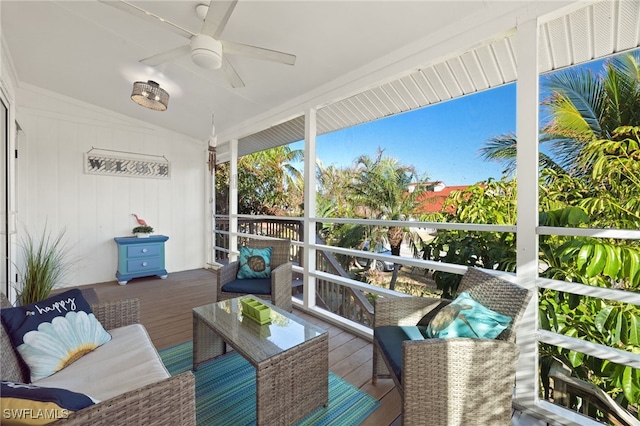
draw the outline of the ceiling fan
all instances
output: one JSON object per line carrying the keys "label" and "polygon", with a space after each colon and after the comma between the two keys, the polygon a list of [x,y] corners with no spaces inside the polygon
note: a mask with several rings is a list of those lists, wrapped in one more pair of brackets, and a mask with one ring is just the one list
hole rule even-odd
{"label": "ceiling fan", "polygon": [[199,4],[196,8],[197,15],[204,20],[200,33],[195,33],[135,5],[125,0],[98,0],[103,3],[122,10],[151,22],[163,25],[166,29],[174,32],[190,40],[188,44],[142,59],[141,62],[150,66],[156,66],[189,54],[196,65],[209,70],[222,69],[227,79],[233,88],[245,87],[244,83],[236,71],[226,57],[226,54],[246,56],[290,65],[294,65],[296,59],[295,55],[250,45],[223,40],[219,39],[237,3],[237,0],[211,0],[210,4]]}

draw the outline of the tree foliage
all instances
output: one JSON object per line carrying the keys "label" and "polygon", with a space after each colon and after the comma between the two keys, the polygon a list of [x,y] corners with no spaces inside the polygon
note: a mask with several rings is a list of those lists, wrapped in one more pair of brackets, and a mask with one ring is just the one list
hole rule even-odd
{"label": "tree foliage", "polygon": [[[419,176],[414,166],[401,164],[396,158],[384,155],[384,150],[378,149],[376,156],[362,155],[355,159],[352,167],[340,169],[333,167],[326,168],[320,167],[318,180],[321,184],[317,198],[320,215],[327,217],[344,217],[389,220],[407,220],[411,218],[420,202],[418,197],[427,189],[425,176]],[[401,243],[406,239],[415,245],[419,245],[421,240],[417,234],[411,233],[407,228],[396,226],[387,227],[344,224],[333,224],[325,233],[329,243],[350,248],[362,248],[364,241],[368,239],[374,242],[388,242],[393,256],[400,256]],[[398,265],[396,265],[389,288],[394,287],[397,276]],[[339,256],[343,261],[348,262],[348,258]],[[375,244],[370,244],[372,250]]]}
{"label": "tree foliage", "polygon": [[[640,244],[610,239],[553,235],[541,235],[539,245],[539,259],[542,277],[609,288],[640,291]],[[640,354],[640,308],[634,305],[542,289],[539,298],[541,328],[589,341]],[[433,260],[514,272],[516,264],[515,236],[511,233],[451,231],[439,231],[435,239],[424,247],[424,258]],[[447,205],[456,207],[454,211],[443,208],[441,212],[421,219],[453,222],[514,224],[515,218],[516,181],[504,180],[483,182],[451,195]],[[609,393],[623,406],[637,404],[640,393],[640,383],[637,369],[613,363],[566,349],[542,345],[541,354],[541,372],[546,379],[552,361],[563,363],[571,369],[576,377],[594,383]],[[546,202],[547,207],[554,206],[554,210],[541,209],[539,221],[541,226],[565,227],[582,227],[590,223],[590,217],[582,207],[568,205],[571,196],[563,188],[576,187],[579,194],[583,186],[573,181],[577,179],[564,174],[563,179],[546,180],[542,177],[540,188],[545,188],[548,193],[562,194],[564,198]],[[434,278],[444,297],[453,298],[460,280],[459,275],[437,271]],[[548,379],[542,383],[548,390]]]}
{"label": "tree foliage", "polygon": [[[604,72],[597,74],[587,69],[570,69],[543,77],[541,86],[548,95],[542,102],[542,110],[545,123],[541,128],[540,137],[541,146],[549,147],[552,156],[540,153],[540,164],[542,168],[565,172],[572,176],[588,175],[591,165],[578,157],[582,155],[585,146],[595,140],[607,140],[615,139],[614,132],[619,126],[640,126],[640,50],[616,56],[605,63]],[[508,174],[515,171],[516,144],[516,134],[508,133],[490,138],[480,150],[480,154],[484,159],[503,163]]]}
{"label": "tree foliage", "polygon": [[[515,235],[511,233],[469,231],[465,230],[453,230],[449,231],[438,231],[435,238],[423,247],[423,258],[437,261],[509,271],[515,271],[516,260],[515,243]],[[505,224],[515,224],[516,190],[515,181],[504,179],[497,181],[491,179],[458,191],[453,191],[444,204],[440,212],[423,216],[420,220],[452,223]],[[455,293],[461,277],[459,275],[436,271],[433,278],[445,298],[451,298]]]}
{"label": "tree foliage", "polygon": [[[603,74],[570,70],[548,76],[543,84],[550,94],[542,103],[549,116],[541,130],[541,143],[550,147],[553,156],[540,155],[540,225],[554,227],[587,227],[611,229],[640,229],[640,54],[636,52],[616,57],[607,62]],[[539,264],[541,277],[633,292],[640,292],[640,241],[556,235],[539,235]],[[640,306],[548,289],[541,289],[539,297],[540,327],[557,333],[635,353],[640,353]],[[640,400],[640,374],[638,370],[564,348],[541,344],[541,382],[548,392],[548,373],[553,362],[559,362],[572,371],[574,376],[597,385],[607,392],[622,406],[637,405]],[[510,271],[515,269],[515,241],[487,232],[439,231],[435,240],[425,247],[425,258]],[[481,223],[516,223],[512,208],[515,202],[515,180],[504,179],[498,183],[491,181],[478,184],[452,197],[453,214],[443,210],[438,217],[424,218],[454,222]],[[485,158],[504,162],[506,172],[514,170],[517,145],[515,134],[491,138],[480,152]],[[434,278],[448,295],[455,292],[460,277],[438,272]],[[499,251],[496,257],[488,247]]]}
{"label": "tree foliage", "polygon": [[[620,303],[613,303],[600,299],[588,297],[579,297],[575,295],[554,291],[545,290],[541,295],[539,306],[541,328],[569,336],[635,353],[640,353],[640,313],[637,306]],[[568,368],[574,376],[598,386],[607,392],[622,406],[637,405],[640,400],[640,377],[639,370],[568,349],[541,344],[540,355],[542,379],[546,397],[549,392],[548,374],[553,363],[560,363]]]}
{"label": "tree foliage", "polygon": [[[281,146],[241,157],[238,162],[237,186],[238,190],[238,213],[243,214],[270,215],[292,215],[301,213],[303,193],[303,181],[301,172],[295,167],[295,163],[300,162],[304,156],[301,150],[293,150],[288,146]],[[231,181],[229,163],[224,163],[216,167],[216,211],[223,214],[227,212],[229,203],[228,190]]]}

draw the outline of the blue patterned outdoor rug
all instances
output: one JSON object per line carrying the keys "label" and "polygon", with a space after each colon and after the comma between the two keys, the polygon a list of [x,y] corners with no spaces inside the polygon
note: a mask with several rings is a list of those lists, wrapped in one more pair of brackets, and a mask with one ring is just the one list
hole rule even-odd
{"label": "blue patterned outdoor rug", "polygon": [[[233,352],[227,355],[200,366],[195,373],[196,389],[196,415],[197,425],[204,426],[225,425],[255,425],[256,420],[255,413],[255,368],[237,353]],[[358,425],[379,406],[379,402],[374,398],[329,371],[329,407],[320,407],[297,424],[301,425]],[[173,375],[192,369],[192,342],[188,342],[176,346],[158,351],[169,372]]]}

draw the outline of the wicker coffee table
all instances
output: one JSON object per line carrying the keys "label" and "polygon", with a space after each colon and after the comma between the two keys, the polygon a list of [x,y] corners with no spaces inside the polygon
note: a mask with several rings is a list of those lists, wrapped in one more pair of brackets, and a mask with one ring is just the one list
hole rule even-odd
{"label": "wicker coffee table", "polygon": [[256,419],[258,425],[293,424],[318,408],[328,404],[328,332],[290,313],[271,305],[271,323],[263,325],[243,316],[240,304],[241,297],[193,308],[193,367],[195,371],[200,365],[225,353],[227,343],[256,368]]}

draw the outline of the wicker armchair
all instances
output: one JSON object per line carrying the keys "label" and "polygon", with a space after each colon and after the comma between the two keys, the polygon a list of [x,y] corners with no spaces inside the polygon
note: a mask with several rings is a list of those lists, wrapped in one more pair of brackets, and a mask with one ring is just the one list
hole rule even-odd
{"label": "wicker armchair", "polygon": [[241,296],[247,294],[252,294],[261,298],[271,300],[273,304],[289,312],[292,312],[292,264],[290,261],[290,240],[280,239],[269,239],[245,238],[245,247],[258,248],[272,247],[271,260],[271,271],[270,288],[262,289],[258,290],[257,286],[253,286],[253,279],[241,280],[243,284],[247,285],[247,290],[243,292],[225,290],[226,285],[232,283],[237,284],[240,280],[236,280],[239,267],[239,261],[231,262],[215,271],[217,280],[217,301],[220,301]]}
{"label": "wicker armchair", "polygon": [[377,299],[375,308],[373,358],[373,384],[380,377],[392,377],[402,399],[402,424],[407,425],[511,425],[511,408],[517,358],[519,353],[515,341],[515,331],[531,296],[529,291],[514,284],[470,267],[461,281],[458,292],[468,291],[473,298],[488,308],[513,318],[512,324],[495,339],[474,339],[466,338],[406,340],[396,346],[395,362],[400,361],[400,368],[386,357],[375,331],[377,327],[394,325],[399,326],[415,326],[427,313],[431,317],[451,301],[442,299],[410,297]]}
{"label": "wicker armchair", "polygon": [[[100,425],[109,426],[123,424],[150,425],[195,425],[195,380],[191,370],[172,377],[136,389],[70,414],[67,418],[58,420],[50,424],[79,425]],[[91,305],[93,313],[107,331],[139,322],[139,299],[128,299],[111,302],[99,303]],[[0,370],[3,380],[26,383],[30,382],[29,370],[13,347],[4,327],[0,325],[0,347],[2,355],[0,362]],[[4,294],[0,294],[0,307],[5,308],[12,306]]]}

